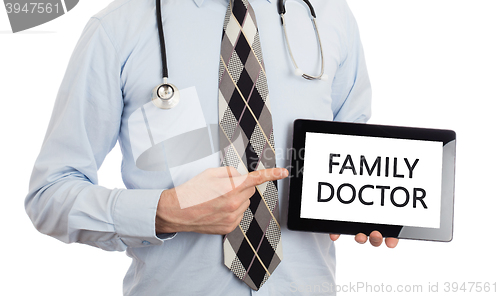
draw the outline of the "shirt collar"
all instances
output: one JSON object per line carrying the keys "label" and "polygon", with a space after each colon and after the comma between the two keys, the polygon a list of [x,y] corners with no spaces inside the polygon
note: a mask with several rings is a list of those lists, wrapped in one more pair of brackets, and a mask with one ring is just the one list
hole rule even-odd
{"label": "shirt collar", "polygon": [[[203,4],[205,0],[193,0],[198,7],[199,7]],[[266,0],[266,1],[270,3],[270,0]]]}

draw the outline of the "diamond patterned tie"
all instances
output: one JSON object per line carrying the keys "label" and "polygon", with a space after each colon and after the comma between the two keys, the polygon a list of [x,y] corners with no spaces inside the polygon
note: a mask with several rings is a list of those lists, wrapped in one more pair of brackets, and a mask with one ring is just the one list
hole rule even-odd
{"label": "diamond patterned tie", "polygon": [[[235,167],[242,175],[260,169],[276,167],[275,160],[274,139],[267,84],[256,21],[253,9],[247,0],[230,0],[226,14],[221,45],[219,80],[219,102],[220,146],[222,150],[222,165]],[[266,281],[282,259],[281,235],[279,221],[277,181],[260,184],[250,200],[250,206],[245,212],[239,227],[224,237],[224,263],[239,278],[254,290],[258,290]]]}

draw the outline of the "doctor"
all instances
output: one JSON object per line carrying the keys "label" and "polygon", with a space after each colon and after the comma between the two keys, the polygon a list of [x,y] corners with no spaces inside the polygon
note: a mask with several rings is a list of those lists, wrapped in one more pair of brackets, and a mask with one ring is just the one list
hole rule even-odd
{"label": "doctor", "polygon": [[[276,155],[276,169],[258,170],[246,175],[234,169],[219,168],[216,126],[219,122],[218,102],[222,29],[228,5],[228,0],[199,0],[163,1],[161,7],[166,59],[168,63],[168,83],[175,85],[180,95],[178,105],[168,109],[158,109],[152,101],[151,90],[161,84],[165,75],[154,0],[116,0],[89,21],[74,51],[60,89],[45,139],[34,168],[25,205],[28,214],[39,231],[67,243],[79,242],[107,250],[125,251],[134,260],[124,280],[124,295],[289,295],[293,287],[335,284],[335,250],[333,242],[339,236],[289,231],[285,226],[288,190],[287,167],[293,119],[299,118],[359,122],[366,122],[370,116],[371,90],[357,26],[345,0],[311,1],[316,13],[317,32],[311,22],[311,13],[307,4],[299,0],[286,1],[287,47],[276,0],[249,0],[255,14],[267,81]],[[264,285],[256,292],[241,281],[224,265],[221,234],[226,234],[237,228],[258,186],[270,180],[278,180],[283,259]],[[118,140],[123,154],[122,177],[127,189],[109,189],[98,186],[97,171]],[[206,132],[206,146],[201,140],[187,147],[194,131]],[[379,246],[384,241],[379,232],[373,232],[369,238],[372,245]],[[299,76],[305,73],[315,76],[322,72],[321,79],[309,80]],[[328,290],[310,292],[314,295],[333,295],[336,291]],[[357,234],[355,240],[361,244],[369,240],[364,234]],[[387,247],[396,247],[397,239],[386,238]],[[195,151],[199,157],[191,160],[186,150]],[[181,206],[186,201],[196,201],[188,206]],[[208,201],[199,198],[211,195]]]}

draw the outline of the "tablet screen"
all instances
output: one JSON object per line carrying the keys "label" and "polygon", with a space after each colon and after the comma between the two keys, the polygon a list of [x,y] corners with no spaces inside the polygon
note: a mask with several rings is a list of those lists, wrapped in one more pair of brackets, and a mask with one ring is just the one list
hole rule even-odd
{"label": "tablet screen", "polygon": [[442,148],[442,142],[402,139],[384,138],[307,132],[305,141],[301,217],[315,219],[384,224],[436,228],[440,227]]}

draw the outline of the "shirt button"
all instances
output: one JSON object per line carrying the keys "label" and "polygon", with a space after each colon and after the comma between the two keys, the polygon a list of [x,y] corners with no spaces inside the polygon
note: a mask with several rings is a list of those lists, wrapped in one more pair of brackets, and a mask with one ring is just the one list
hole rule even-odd
{"label": "shirt button", "polygon": [[143,243],[141,244],[145,245],[149,245],[152,244],[148,241],[145,240],[141,242]]}

